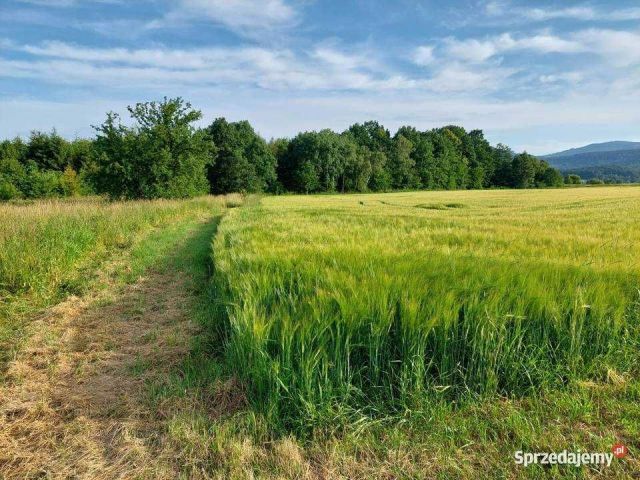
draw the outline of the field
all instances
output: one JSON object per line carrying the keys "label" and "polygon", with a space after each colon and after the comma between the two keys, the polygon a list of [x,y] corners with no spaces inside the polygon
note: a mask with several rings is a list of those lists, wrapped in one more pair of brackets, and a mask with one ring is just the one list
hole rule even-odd
{"label": "field", "polygon": [[[36,475],[112,478],[541,478],[629,477],[637,470],[640,427],[640,257],[640,187],[600,187],[550,190],[425,192],[384,194],[248,197],[243,203],[237,198],[205,198],[189,201],[102,204],[99,200],[3,206],[0,262],[5,336],[13,351],[4,388],[0,388],[0,474],[12,479]],[[631,454],[607,467],[519,467],[512,461],[515,450],[609,452],[616,441],[626,444]],[[63,310],[43,309],[67,297]]]}
{"label": "field", "polygon": [[[49,200],[19,204],[0,204],[0,368],[12,353],[14,344],[19,341],[28,316],[45,306],[53,304],[68,295],[82,293],[89,285],[90,278],[96,274],[102,262],[116,252],[131,249],[139,238],[154,228],[169,228],[180,221],[208,214],[221,201],[209,199],[189,201],[160,201],[108,203],[97,198],[73,200]],[[126,267],[131,273],[137,266],[130,265]]]}
{"label": "field", "polygon": [[230,290],[230,360],[253,387],[253,397],[273,424],[300,432],[316,426],[327,427],[343,417],[351,422],[392,412],[418,411],[438,397],[452,400],[488,394],[523,395],[533,389],[563,385],[576,379],[605,379],[609,369],[628,371],[637,357],[631,344],[638,339],[640,267],[637,252],[640,245],[638,188],[512,192],[453,192],[374,195],[265,198],[260,205],[233,212],[221,229],[214,249],[218,271],[226,277]]}

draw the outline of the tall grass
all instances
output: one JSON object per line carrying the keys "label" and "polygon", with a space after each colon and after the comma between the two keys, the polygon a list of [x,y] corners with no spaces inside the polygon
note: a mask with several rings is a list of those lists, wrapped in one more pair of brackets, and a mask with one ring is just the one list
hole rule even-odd
{"label": "tall grass", "polygon": [[[579,379],[607,376],[607,370],[631,371],[638,359],[640,208],[640,187],[570,190],[470,192],[431,192],[371,195],[264,198],[259,204],[232,211],[221,224],[214,246],[217,276],[227,290],[228,309],[226,354],[231,365],[250,388],[250,398],[276,428],[301,431],[336,424],[336,420],[416,411],[435,399],[458,400],[472,396],[525,394],[537,388],[561,386]],[[428,208],[424,205],[441,205],[445,208]]]}
{"label": "tall grass", "polygon": [[27,317],[38,309],[51,304],[68,294],[82,292],[97,266],[114,252],[129,248],[141,234],[155,227],[164,226],[190,215],[200,215],[210,211],[215,206],[228,200],[223,198],[205,197],[188,201],[168,200],[125,202],[107,202],[98,198],[88,198],[61,200],[50,200],[16,204],[0,204],[0,364],[7,359],[14,344],[18,340]]}

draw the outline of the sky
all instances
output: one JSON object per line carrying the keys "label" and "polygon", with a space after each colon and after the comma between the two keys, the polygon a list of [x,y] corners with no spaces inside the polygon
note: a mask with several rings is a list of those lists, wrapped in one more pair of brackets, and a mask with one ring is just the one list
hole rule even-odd
{"label": "sky", "polygon": [[395,0],[0,0],[0,138],[28,135],[30,131],[52,129],[69,138],[93,135],[91,125],[101,124],[108,110],[126,114],[126,105],[180,95],[203,112],[205,125],[222,116],[232,121],[247,119],[266,138],[292,136],[301,131],[331,128],[340,132],[353,123],[376,119],[392,131],[405,124],[424,130],[450,124],[482,129],[492,143],[504,142],[514,149],[540,155],[604,140],[640,140],[640,5],[639,1]]}

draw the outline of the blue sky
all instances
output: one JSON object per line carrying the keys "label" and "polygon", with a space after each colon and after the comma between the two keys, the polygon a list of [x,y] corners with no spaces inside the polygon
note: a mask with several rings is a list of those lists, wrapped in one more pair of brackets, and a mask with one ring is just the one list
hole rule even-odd
{"label": "blue sky", "polygon": [[92,135],[91,124],[101,123],[107,110],[122,112],[130,103],[181,95],[203,111],[206,123],[221,115],[231,120],[248,119],[264,137],[291,136],[299,131],[329,127],[340,131],[352,123],[375,118],[393,130],[405,123],[425,129],[452,123],[470,128],[482,128],[493,143],[504,142],[515,148],[541,154],[593,142],[611,140],[640,140],[640,5],[638,1],[613,1],[423,0],[261,0],[1,0],[0,5],[0,137],[28,134],[31,129],[49,130],[53,127],[67,137]]}

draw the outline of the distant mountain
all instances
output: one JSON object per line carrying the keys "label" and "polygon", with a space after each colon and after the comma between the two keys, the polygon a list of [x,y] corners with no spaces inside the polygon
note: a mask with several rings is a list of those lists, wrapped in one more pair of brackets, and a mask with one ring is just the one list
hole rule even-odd
{"label": "distant mountain", "polygon": [[616,182],[640,182],[640,142],[614,141],[603,143],[593,144],[548,155],[540,156],[565,174],[572,173],[580,175],[584,179],[599,178],[604,180]]}
{"label": "distant mountain", "polygon": [[640,142],[622,141],[612,141],[608,142],[590,144],[586,146],[567,150],[542,156],[541,158],[549,159],[559,157],[567,157],[585,153],[606,152],[610,152],[640,149]]}

